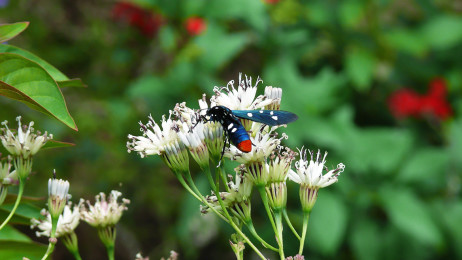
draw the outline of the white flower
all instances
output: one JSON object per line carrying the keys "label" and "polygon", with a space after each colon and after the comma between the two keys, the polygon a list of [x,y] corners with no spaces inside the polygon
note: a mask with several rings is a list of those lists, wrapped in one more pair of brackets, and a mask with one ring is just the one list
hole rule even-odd
{"label": "white flower", "polygon": [[50,197],[54,197],[57,199],[67,199],[67,196],[69,188],[69,182],[61,179],[56,179],[50,178],[48,182],[48,196]]}
{"label": "white flower", "polygon": [[8,121],[1,122],[6,127],[1,129],[2,131],[2,135],[0,135],[1,140],[3,145],[8,152],[14,156],[21,156],[24,158],[28,158],[34,155],[45,145],[48,140],[54,138],[50,133],[50,135],[46,132],[42,135],[38,130],[36,134],[33,126],[35,122],[31,121],[28,126],[21,126],[21,118],[19,115],[16,119],[18,122],[18,129],[16,134],[8,128]]}
{"label": "white flower", "polygon": [[[72,233],[79,224],[80,216],[79,205],[75,205],[71,211],[71,202],[65,206],[63,212],[59,217],[57,224],[56,237],[60,237],[64,235]],[[43,220],[31,219],[31,229],[36,227],[41,230],[36,232],[37,237],[44,236],[49,237],[51,232],[52,227],[51,216],[49,212],[43,209],[41,214],[47,217]]]}
{"label": "white flower", "polygon": [[271,100],[271,104],[265,106],[265,109],[270,110],[279,110],[280,108],[281,101],[282,95],[282,90],[283,89],[270,86],[267,86],[265,89],[265,97],[269,100]]}
{"label": "white flower", "polygon": [[343,163],[338,164],[336,169],[331,170],[324,174],[323,175],[323,171],[325,167],[327,151],[322,158],[319,149],[314,159],[314,152],[308,150],[311,158],[308,162],[307,157],[307,150],[300,150],[300,160],[296,162],[295,166],[296,168],[296,172],[291,169],[289,172],[289,178],[293,181],[297,183],[306,185],[311,188],[315,188],[319,189],[330,185],[338,181],[338,177],[345,167]]}
{"label": "white flower", "polygon": [[148,117],[149,121],[146,125],[139,121],[143,135],[139,136],[128,135],[129,140],[127,143],[128,152],[134,151],[139,153],[142,158],[148,155],[160,155],[165,152],[166,148],[170,145],[175,145],[176,142],[178,142],[179,138],[177,134],[178,130],[178,123],[170,118],[166,119],[164,115],[161,122],[162,130],[160,127],[154,120],[151,115]]}
{"label": "white flower", "polygon": [[120,191],[113,190],[109,196],[109,197],[106,201],[106,195],[102,191],[99,195],[95,196],[96,201],[94,205],[91,205],[89,201],[86,202],[88,208],[84,205],[83,201],[85,200],[81,199],[81,218],[92,226],[99,227],[114,226],[120,219],[122,215],[123,211],[127,210],[127,206],[125,206],[131,202],[128,200],[123,198],[121,204],[117,200],[122,194]]}
{"label": "white flower", "polygon": [[66,205],[69,187],[69,182],[60,179],[56,179],[52,178],[54,179],[49,179],[48,184],[48,204],[49,210],[53,218],[54,217],[58,217],[62,212],[65,205]]}
{"label": "white flower", "polygon": [[[217,161],[221,158],[221,154],[223,150],[224,142],[224,133],[222,125],[219,122],[209,121],[204,123],[203,132],[204,136],[204,140],[211,155],[213,159]],[[198,101],[200,107],[201,115],[205,115],[206,111],[210,108],[209,107],[206,100],[206,96],[207,95],[203,94],[203,98]],[[212,101],[210,107],[214,107],[216,104]]]}
{"label": "white flower", "polygon": [[[264,161],[272,154],[275,149],[279,146],[282,139],[287,139],[287,135],[283,134],[281,138],[277,138],[274,130],[277,128],[275,127],[270,128],[268,132],[266,127],[259,131],[251,132],[250,139],[252,143],[252,150],[247,153],[240,151],[237,147],[233,146],[226,150],[225,155],[231,159],[236,161],[240,163],[247,164],[253,162],[260,161]],[[262,125],[257,123],[252,124],[255,125]]]}
{"label": "white flower", "polygon": [[226,87],[215,87],[214,89],[215,95],[211,97],[211,102],[216,105],[221,105],[226,107],[232,110],[253,110],[264,107],[272,102],[272,100],[267,100],[265,96],[263,95],[256,97],[257,87],[262,80],[258,77],[255,85],[252,85],[252,78],[245,75],[245,79],[242,79],[242,74],[240,72],[237,89],[234,85],[234,80],[229,81]]}
{"label": "white flower", "polygon": [[159,126],[153,119],[152,116],[149,116],[149,121],[145,126],[141,121],[140,124],[143,135],[139,136],[128,135],[129,140],[127,143],[128,152],[137,151],[142,158],[148,155],[160,155],[164,161],[174,172],[183,171],[187,171],[189,167],[189,159],[188,154],[183,143],[178,135],[180,128],[179,122],[171,119],[170,117],[174,111],[170,111],[170,115],[168,119],[163,115],[161,124],[162,130]]}
{"label": "white flower", "polygon": [[319,149],[314,159],[314,152],[308,150],[311,158],[308,162],[306,151],[302,148],[300,151],[300,160],[295,163],[296,171],[290,170],[288,176],[291,180],[300,184],[300,199],[303,212],[310,213],[317,199],[319,189],[330,185],[338,181],[338,177],[345,167],[342,163],[338,164],[337,168],[329,171],[325,174],[322,173],[325,167],[327,151],[322,158]]}
{"label": "white flower", "polygon": [[287,147],[283,148],[284,147],[278,147],[278,154],[274,154],[269,162],[268,171],[269,178],[269,182],[285,182],[286,179],[290,170],[292,161],[295,159],[296,153]]}

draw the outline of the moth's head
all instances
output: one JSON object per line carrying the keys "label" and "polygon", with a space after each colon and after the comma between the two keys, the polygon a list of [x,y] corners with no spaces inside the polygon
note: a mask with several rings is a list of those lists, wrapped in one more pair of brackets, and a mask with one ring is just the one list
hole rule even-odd
{"label": "moth's head", "polygon": [[218,120],[218,119],[230,114],[231,112],[229,109],[223,106],[214,106],[207,110],[206,116],[210,117],[210,120]]}

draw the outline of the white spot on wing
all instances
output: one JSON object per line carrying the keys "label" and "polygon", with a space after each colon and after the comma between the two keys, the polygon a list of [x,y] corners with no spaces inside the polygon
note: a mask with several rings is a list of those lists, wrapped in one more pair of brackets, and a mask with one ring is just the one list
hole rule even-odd
{"label": "white spot on wing", "polygon": [[233,123],[230,123],[228,126],[228,130],[229,130],[233,127]]}
{"label": "white spot on wing", "polygon": [[237,128],[233,128],[231,131],[231,133],[233,133],[237,131]]}
{"label": "white spot on wing", "polygon": [[252,117],[254,115],[251,113],[247,113],[248,118],[249,117]]}
{"label": "white spot on wing", "polygon": [[270,115],[273,115],[275,113],[272,111],[271,110]]}
{"label": "white spot on wing", "polygon": [[263,112],[263,110],[261,110],[258,112],[262,114]]}
{"label": "white spot on wing", "polygon": [[272,120],[273,119],[277,121],[278,120],[278,116],[272,116]]}

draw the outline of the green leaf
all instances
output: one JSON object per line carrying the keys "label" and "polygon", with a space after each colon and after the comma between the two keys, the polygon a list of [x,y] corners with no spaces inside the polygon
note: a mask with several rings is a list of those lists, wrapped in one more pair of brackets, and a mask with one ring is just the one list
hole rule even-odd
{"label": "green leaf", "polygon": [[376,63],[376,59],[374,55],[368,51],[362,50],[356,49],[358,50],[352,50],[347,53],[344,61],[345,65],[346,72],[356,87],[358,91],[364,91],[370,88],[375,70]]}
{"label": "green leaf", "polygon": [[426,205],[416,196],[411,192],[407,190],[394,187],[383,187],[379,192],[385,211],[393,224],[403,232],[411,236],[416,240],[422,243],[436,247],[442,244],[442,236],[434,221],[431,217]]}
{"label": "green leaf", "polygon": [[325,255],[333,255],[338,251],[346,231],[348,215],[348,212],[340,197],[323,189],[320,190],[318,199],[311,214],[308,227],[308,236],[306,243],[309,247],[313,247],[318,251]]}
{"label": "green leaf", "polygon": [[383,242],[382,232],[378,226],[379,225],[369,219],[363,218],[361,219],[357,219],[351,233],[351,239],[349,239],[355,258],[361,260],[375,259],[379,259],[381,246]]}
{"label": "green leaf", "polygon": [[423,37],[426,41],[429,44],[433,47],[439,49],[443,49],[452,47],[458,44],[462,41],[462,18],[459,16],[454,16],[442,15],[431,19],[422,27],[421,32]]}
{"label": "green leaf", "polygon": [[[219,20],[231,21],[234,20],[241,20],[247,23],[259,31],[264,30],[268,23],[267,14],[264,3],[262,1],[258,1],[236,0],[232,1],[224,0],[217,0],[213,1],[206,1],[206,8],[202,9],[205,10],[207,17],[213,18]],[[213,25],[210,22],[209,25]]]}
{"label": "green leaf", "polygon": [[73,79],[62,81],[57,81],[58,86],[61,88],[70,87],[77,87],[86,88],[87,86],[87,85],[83,83],[81,79],[77,78],[74,79]]}
{"label": "green leaf", "polygon": [[10,241],[12,242],[4,242],[0,243],[0,259],[23,259],[24,256],[31,260],[40,260],[47,250],[47,246],[40,244],[36,243],[16,242]]}
{"label": "green leaf", "polygon": [[410,153],[412,147],[413,141],[412,135],[409,131],[396,129],[393,130],[385,128],[367,128],[369,129],[360,130],[355,137],[356,138],[345,139],[344,150],[345,161],[349,163],[355,169],[367,174],[372,174],[370,173],[390,174],[398,168],[406,155]]}
{"label": "green leaf", "polygon": [[20,232],[16,229],[13,227],[9,225],[7,225],[1,230],[0,235],[0,241],[2,241],[0,244],[3,243],[5,242],[3,241],[10,241],[27,242],[31,242],[32,240],[27,236]]}
{"label": "green leaf", "polygon": [[23,102],[32,108],[54,117],[76,131],[78,127],[68,112],[64,98],[56,82],[41,66],[34,62],[16,54],[6,53],[0,53],[0,95],[2,95]]}
{"label": "green leaf", "polygon": [[[30,219],[22,216],[19,216],[15,214],[10,220],[8,223],[11,224],[30,225]],[[9,211],[4,210],[0,208],[0,218],[2,221],[7,218],[8,214],[9,216]],[[0,232],[1,234],[1,230]]]}
{"label": "green leaf", "polygon": [[449,157],[446,151],[441,149],[431,148],[427,148],[421,149],[415,151],[412,156],[401,169],[398,179],[402,181],[410,181],[429,180],[427,179],[439,176],[447,170],[449,163]]}
{"label": "green leaf", "polygon": [[[205,34],[196,38],[196,43],[200,53],[199,60],[204,67],[210,70],[216,70],[222,67],[241,51],[245,46],[248,43],[249,37],[242,33],[238,33],[228,34],[221,28],[212,24],[211,23]],[[220,48],[216,48],[216,46],[220,46]]]}
{"label": "green leaf", "polygon": [[18,35],[28,27],[29,23],[30,22],[17,22],[19,23],[5,24],[0,25],[0,43],[7,41],[17,36]]}
{"label": "green leaf", "polygon": [[449,147],[449,153],[451,157],[451,162],[454,166],[456,168],[460,171],[462,170],[462,160],[459,159],[462,158],[462,120],[458,119],[457,119],[453,121],[452,121],[448,127],[449,131],[448,130],[448,135],[449,141],[448,139]]}
{"label": "green leaf", "polygon": [[20,48],[13,46],[4,44],[0,44],[0,53],[12,53],[20,55],[28,59],[37,63],[46,70],[55,81],[67,81],[70,79],[69,78],[56,68],[36,55],[29,52]]}
{"label": "green leaf", "polygon": [[353,0],[348,0],[340,2],[339,15],[339,19],[342,25],[346,28],[353,28],[357,26],[364,18],[365,10],[364,12],[365,6],[361,1]]}
{"label": "green leaf", "polygon": [[[36,218],[36,219],[44,217],[40,214],[41,208],[38,207],[31,204],[25,203],[21,203],[18,207],[15,213],[15,215],[30,219],[32,218]],[[14,205],[13,204],[10,204],[6,205],[1,205],[0,210],[3,210],[9,212],[11,211]]]}
{"label": "green leaf", "polygon": [[[44,204],[45,202],[46,197],[36,197],[26,196],[22,196],[21,199],[21,203],[29,202],[33,202],[42,201]],[[17,197],[17,194],[8,193],[6,197],[4,202],[3,205],[10,204],[14,204]]]}
{"label": "green leaf", "polygon": [[422,56],[428,49],[428,45],[426,41],[421,37],[421,35],[412,30],[399,29],[395,29],[388,32],[384,33],[384,38],[387,43],[393,48],[397,50],[405,52],[415,56]]}
{"label": "green leaf", "polygon": [[462,216],[462,203],[459,199],[459,201],[447,202],[437,204],[435,208],[435,212],[439,212],[438,216],[442,218],[441,221],[444,227],[450,238],[448,240],[453,246],[458,256],[458,259],[462,259],[462,247],[459,246],[462,244],[462,220],[461,222]]}
{"label": "green leaf", "polygon": [[75,144],[66,142],[51,140],[49,140],[42,148],[42,149],[53,148],[59,148],[70,147],[75,146]]}

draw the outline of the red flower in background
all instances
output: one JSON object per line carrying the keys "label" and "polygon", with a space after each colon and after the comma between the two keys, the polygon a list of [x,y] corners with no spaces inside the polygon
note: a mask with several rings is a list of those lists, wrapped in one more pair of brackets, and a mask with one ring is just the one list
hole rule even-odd
{"label": "red flower in background", "polygon": [[155,14],[144,9],[134,4],[127,2],[118,2],[114,7],[112,11],[113,18],[117,20],[126,22],[130,25],[139,29],[145,36],[150,37],[154,36],[157,32],[161,26],[163,22],[163,17],[159,14]]}
{"label": "red flower in background", "polygon": [[447,91],[446,82],[442,78],[438,78],[430,82],[429,86],[430,86],[428,93],[421,96],[411,89],[402,89],[398,90],[391,95],[388,100],[388,105],[391,112],[396,118],[402,119],[410,116],[419,117],[423,115],[433,115],[442,120],[446,119],[452,115],[452,110],[449,103],[446,101]]}
{"label": "red flower in background", "polygon": [[405,118],[411,116],[417,116],[419,113],[420,96],[413,90],[404,88],[396,91],[391,95],[388,101],[388,106],[393,115],[397,118]]}
{"label": "red flower in background", "polygon": [[204,19],[197,17],[189,17],[185,22],[185,27],[188,33],[193,36],[201,34],[206,28],[206,23]]}

